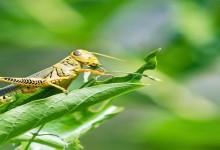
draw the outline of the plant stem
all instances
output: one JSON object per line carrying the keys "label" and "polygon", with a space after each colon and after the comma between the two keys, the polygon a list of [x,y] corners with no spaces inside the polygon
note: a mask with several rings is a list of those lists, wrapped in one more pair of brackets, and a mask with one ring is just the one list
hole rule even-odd
{"label": "plant stem", "polygon": [[39,129],[38,129],[36,133],[33,133],[33,136],[30,140],[25,148],[25,150],[29,150],[28,149],[33,141],[34,141],[35,138],[41,130],[45,125],[44,123],[43,125],[41,125]]}

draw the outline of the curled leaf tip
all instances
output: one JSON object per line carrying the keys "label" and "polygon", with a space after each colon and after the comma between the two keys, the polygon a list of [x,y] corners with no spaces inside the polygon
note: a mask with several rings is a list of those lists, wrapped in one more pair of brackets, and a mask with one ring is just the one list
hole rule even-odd
{"label": "curled leaf tip", "polygon": [[155,69],[157,65],[157,61],[156,57],[161,48],[159,48],[155,50],[150,53],[144,58],[145,62],[145,63],[141,68],[136,71],[138,73],[143,74],[144,71],[149,70],[153,70]]}
{"label": "curled leaf tip", "polygon": [[146,61],[144,62],[149,62],[151,58],[152,59],[156,59],[156,57],[158,53],[161,49],[162,48],[159,48],[155,50],[150,53],[146,56],[144,60]]}

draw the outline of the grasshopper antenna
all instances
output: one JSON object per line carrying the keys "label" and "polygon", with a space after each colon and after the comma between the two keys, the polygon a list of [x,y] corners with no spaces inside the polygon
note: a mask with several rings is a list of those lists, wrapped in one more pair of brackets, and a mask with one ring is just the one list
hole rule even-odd
{"label": "grasshopper antenna", "polygon": [[92,52],[93,54],[101,56],[112,59],[124,62],[128,62],[127,61],[117,58],[110,56],[98,53]]}

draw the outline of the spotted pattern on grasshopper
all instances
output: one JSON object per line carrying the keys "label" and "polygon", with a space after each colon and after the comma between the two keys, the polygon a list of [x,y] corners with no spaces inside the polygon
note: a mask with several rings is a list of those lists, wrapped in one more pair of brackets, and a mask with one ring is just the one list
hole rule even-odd
{"label": "spotted pattern on grasshopper", "polygon": [[[71,82],[73,80],[82,72],[89,72],[92,74],[94,74],[102,76],[110,75],[111,74],[106,74],[101,70],[93,70],[96,68],[101,65],[97,58],[94,54],[99,54],[97,53],[93,53],[86,50],[82,50],[81,49],[73,51],[69,56],[68,56],[56,64],[48,68],[38,72],[28,77],[24,78],[4,77],[0,77],[0,81],[4,82],[13,83],[10,85],[0,89],[0,104],[6,101],[10,98],[10,94],[9,93],[13,92],[15,90],[24,88],[31,89],[38,88],[36,87],[52,86],[61,90],[65,93],[68,93],[67,88]],[[82,68],[85,66],[89,68],[89,69]],[[115,59],[117,59],[109,56],[108,57]],[[104,56],[106,55],[101,54],[100,55]]]}

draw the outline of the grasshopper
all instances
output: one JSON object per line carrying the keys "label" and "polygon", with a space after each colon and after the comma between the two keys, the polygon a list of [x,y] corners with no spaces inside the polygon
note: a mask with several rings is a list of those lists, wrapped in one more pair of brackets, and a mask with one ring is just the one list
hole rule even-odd
{"label": "grasshopper", "polygon": [[[0,81],[5,82],[12,83],[12,84],[0,89],[0,104],[2,101],[2,103],[6,101],[10,98],[6,94],[18,89],[27,88],[27,92],[33,92],[35,88],[40,87],[48,86],[52,86],[62,91],[67,94],[68,93],[67,88],[74,79],[82,72],[89,72],[89,73],[101,76],[111,76],[111,74],[107,74],[102,70],[94,70],[101,66],[100,62],[99,61],[95,55],[99,55],[110,58],[122,61],[124,61],[116,58],[101,54],[87,51],[88,50],[86,50],[79,49],[74,51],[68,56],[59,62],[52,66],[25,78],[7,77],[0,77]],[[83,68],[83,67],[87,67],[88,68]]]}

